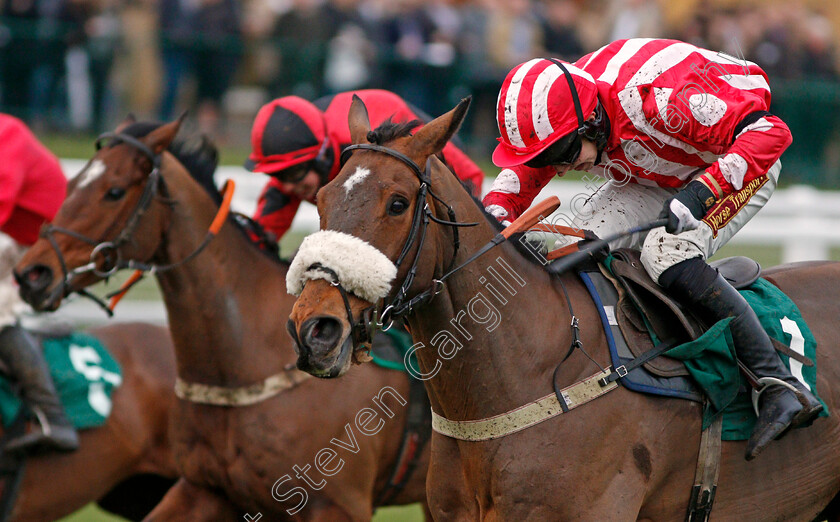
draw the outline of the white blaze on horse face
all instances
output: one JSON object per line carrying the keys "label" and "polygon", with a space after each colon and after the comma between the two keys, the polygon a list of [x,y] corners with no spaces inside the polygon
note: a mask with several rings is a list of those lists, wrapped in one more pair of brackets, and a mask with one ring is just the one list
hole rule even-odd
{"label": "white blaze on horse face", "polygon": [[360,183],[370,174],[370,170],[364,167],[359,166],[353,174],[345,181],[343,185],[346,192],[346,196],[349,194],[353,187]]}
{"label": "white blaze on horse face", "polygon": [[83,188],[103,175],[107,169],[105,165],[100,159],[94,159],[88,167],[79,174],[80,180],[76,188]]}

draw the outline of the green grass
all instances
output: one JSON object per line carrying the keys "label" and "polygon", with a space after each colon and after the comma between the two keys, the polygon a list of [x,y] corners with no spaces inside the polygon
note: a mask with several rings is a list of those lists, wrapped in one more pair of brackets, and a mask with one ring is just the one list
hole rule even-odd
{"label": "green grass", "polygon": [[[381,508],[376,512],[372,520],[374,522],[422,522],[424,519],[422,509],[419,505]],[[125,519],[110,514],[100,509],[95,505],[91,504],[71,515],[60,520],[59,522],[124,522]]]}

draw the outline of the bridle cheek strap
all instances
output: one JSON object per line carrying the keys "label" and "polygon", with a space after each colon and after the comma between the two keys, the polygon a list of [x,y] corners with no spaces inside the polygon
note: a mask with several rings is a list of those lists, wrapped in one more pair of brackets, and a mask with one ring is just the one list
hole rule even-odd
{"label": "bridle cheek strap", "polygon": [[235,182],[231,179],[227,179],[223,188],[223,199],[215,217],[208,229],[207,233],[201,244],[187,257],[175,263],[163,266],[157,265],[142,265],[128,261],[129,265],[137,266],[132,274],[117,291],[107,295],[110,300],[108,308],[111,312],[128,291],[144,277],[145,273],[155,273],[171,269],[184,263],[197,256],[216,236],[229,215],[231,202],[235,189]]}

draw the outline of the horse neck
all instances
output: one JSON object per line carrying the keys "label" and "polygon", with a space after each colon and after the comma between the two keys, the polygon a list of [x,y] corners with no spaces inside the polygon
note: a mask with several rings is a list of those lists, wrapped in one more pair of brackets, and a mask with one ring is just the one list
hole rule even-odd
{"label": "horse neck", "polygon": [[[423,343],[416,353],[421,371],[426,374],[439,370],[425,382],[435,411],[451,419],[475,419],[494,415],[535,400],[534,385],[539,382],[540,396],[550,393],[553,372],[571,344],[570,312],[557,278],[550,276],[541,266],[526,259],[510,244],[505,243],[485,254],[449,278],[442,293],[408,319],[415,343]],[[472,200],[468,199],[456,208],[459,221],[478,221],[478,227],[460,229],[461,245],[457,260],[461,263],[497,233]],[[595,367],[573,357],[564,364],[558,380],[572,382]],[[568,276],[565,283],[573,300],[585,300],[581,283]],[[442,250],[452,239],[449,233],[438,233],[436,240]],[[585,306],[581,303],[575,306],[575,314]]]}
{"label": "horse neck", "polygon": [[[196,257],[173,269],[156,274],[163,295],[176,352],[178,375],[185,380],[211,384],[235,386],[253,383],[279,371],[295,359],[285,328],[285,318],[289,316],[293,302],[285,287],[285,267],[270,260],[254,248],[229,220],[223,225],[218,234]],[[165,178],[172,197],[176,202],[171,214],[169,227],[155,261],[162,264],[177,263],[199,248],[218,209],[201,187],[184,172]]]}

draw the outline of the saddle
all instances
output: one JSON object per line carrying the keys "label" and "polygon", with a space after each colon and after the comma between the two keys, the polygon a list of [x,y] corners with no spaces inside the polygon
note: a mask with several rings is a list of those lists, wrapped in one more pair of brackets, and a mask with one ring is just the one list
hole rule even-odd
{"label": "saddle", "polygon": [[[617,322],[631,352],[636,358],[652,348],[654,344],[650,332],[660,341],[688,342],[701,336],[710,325],[706,325],[689,310],[684,308],[676,301],[664,293],[663,289],[650,278],[640,262],[640,251],[629,249],[619,249],[612,252],[612,259],[609,265],[609,272],[602,267],[602,274],[613,282],[619,297],[615,312]],[[709,263],[736,289],[746,288],[753,284],[761,274],[761,266],[755,261],[746,257],[736,256]],[[664,354],[645,363],[645,369],[658,376],[666,377],[687,376],[688,372],[682,362]],[[814,363],[773,339],[775,347],[784,354],[810,366]]]}

